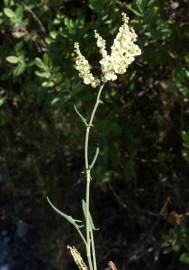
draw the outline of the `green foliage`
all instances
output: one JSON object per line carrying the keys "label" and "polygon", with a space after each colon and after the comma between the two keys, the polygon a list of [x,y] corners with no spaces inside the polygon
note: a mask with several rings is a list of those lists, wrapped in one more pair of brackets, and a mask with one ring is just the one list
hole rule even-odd
{"label": "green foliage", "polygon": [[28,22],[25,18],[24,20],[24,7],[22,5],[18,5],[18,6],[14,12],[12,9],[8,8],[4,8],[4,10],[3,10],[5,15],[9,18],[10,22],[10,24],[15,30],[18,29],[25,28],[23,27],[27,26]]}
{"label": "green foliage", "polygon": [[188,245],[189,237],[189,229],[187,225],[182,224],[181,226],[178,226],[169,230],[168,234],[164,236],[165,245],[164,254],[167,254],[173,252],[179,254],[179,260],[184,263],[187,264],[189,264],[189,249]]}

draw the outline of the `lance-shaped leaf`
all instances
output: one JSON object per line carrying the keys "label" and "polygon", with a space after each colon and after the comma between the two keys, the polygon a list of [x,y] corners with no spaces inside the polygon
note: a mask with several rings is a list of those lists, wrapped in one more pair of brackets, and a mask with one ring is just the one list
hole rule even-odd
{"label": "lance-shaped leaf", "polygon": [[88,126],[87,121],[81,114],[78,110],[76,106],[74,104],[74,108],[77,114],[86,127]]}
{"label": "lance-shaped leaf", "polygon": [[99,154],[99,147],[97,147],[96,150],[94,157],[91,163],[90,168],[91,170],[94,166],[96,161]]}
{"label": "lance-shaped leaf", "polygon": [[63,217],[70,223],[75,227],[76,227],[80,228],[84,226],[82,225],[78,225],[77,222],[82,222],[82,221],[72,218],[73,217],[64,213],[60,210],[54,206],[54,205],[50,200],[48,196],[47,195],[47,200],[50,205],[53,209],[53,210]]}
{"label": "lance-shaped leaf", "polygon": [[53,210],[63,217],[70,223],[74,226],[81,238],[85,244],[86,246],[86,241],[81,231],[80,232],[80,228],[84,227],[84,225],[80,225],[76,224],[79,222],[83,222],[82,221],[72,218],[73,217],[64,213],[54,206],[54,205],[47,196],[47,200],[50,205],[53,209]]}
{"label": "lance-shaped leaf", "polygon": [[[95,227],[90,213],[89,211],[89,218],[90,230],[99,230],[99,229]],[[86,204],[84,200],[82,200],[82,207],[85,218],[85,220],[87,215],[86,214]]]}

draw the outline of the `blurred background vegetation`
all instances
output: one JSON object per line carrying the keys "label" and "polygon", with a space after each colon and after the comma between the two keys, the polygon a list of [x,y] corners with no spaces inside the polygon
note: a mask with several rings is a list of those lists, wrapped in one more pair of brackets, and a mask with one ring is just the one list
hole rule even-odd
{"label": "blurred background vegetation", "polygon": [[120,270],[165,270],[189,269],[189,186],[188,182],[189,168],[189,9],[188,0],[77,0],[3,0],[0,4],[0,119],[1,126],[0,147],[0,267],[7,270],[76,269],[66,249],[66,244],[74,244],[82,250],[82,243],[69,225],[52,211],[46,201],[47,193],[58,208],[81,218],[80,204],[84,192],[83,161],[83,130],[73,108],[74,103],[85,116],[89,115],[97,90],[84,86],[73,66],[73,45],[76,40],[80,43],[82,51],[94,66],[94,70],[98,73],[98,55],[93,32],[95,28],[106,39],[109,47],[121,23],[120,16],[123,11],[129,15],[132,24],[139,36],[138,41],[142,54],[117,81],[105,86],[103,99],[104,103],[98,112],[96,125],[90,147],[100,146],[101,153],[96,166],[92,194],[92,205],[96,226],[101,228],[96,234],[96,241],[99,269],[106,269],[108,260],[113,260]]}

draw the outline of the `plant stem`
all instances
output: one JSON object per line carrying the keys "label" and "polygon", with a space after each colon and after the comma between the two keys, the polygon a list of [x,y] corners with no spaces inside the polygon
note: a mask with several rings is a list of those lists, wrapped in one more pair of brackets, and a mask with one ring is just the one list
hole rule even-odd
{"label": "plant stem", "polygon": [[[90,270],[97,270],[95,269],[94,269],[96,265],[96,258],[97,257],[93,258],[93,263],[92,265],[91,252],[91,238],[94,239],[93,238],[93,232],[91,229],[91,236],[90,238],[90,218],[89,220],[90,212],[90,192],[91,172],[91,168],[90,168],[88,159],[89,153],[88,149],[89,147],[89,143],[90,129],[92,126],[96,111],[100,102],[100,98],[104,85],[104,83],[100,88],[98,93],[97,96],[95,104],[93,109],[91,115],[88,125],[86,129],[85,140],[85,160],[86,180],[86,243],[87,241],[86,250],[89,267]],[[93,243],[92,247],[93,251],[93,254],[95,254],[94,240]],[[94,267],[93,265],[94,263]]]}
{"label": "plant stem", "polygon": [[95,247],[94,238],[93,234],[93,230],[90,231],[91,236],[90,234],[91,238],[91,242],[92,252],[93,264],[94,270],[97,270],[96,256]]}

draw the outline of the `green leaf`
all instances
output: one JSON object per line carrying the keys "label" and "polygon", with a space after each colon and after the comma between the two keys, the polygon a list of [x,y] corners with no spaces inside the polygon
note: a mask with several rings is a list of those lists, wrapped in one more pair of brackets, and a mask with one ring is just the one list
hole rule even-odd
{"label": "green leaf", "polygon": [[185,132],[187,131],[182,131],[182,137],[185,142],[185,143],[189,144],[189,131]]}
{"label": "green leaf", "polygon": [[19,66],[16,66],[13,72],[14,76],[17,77],[23,73],[25,71],[26,67],[25,63],[22,62],[17,65]]}
{"label": "green leaf", "polygon": [[74,104],[74,108],[77,114],[86,127],[88,126],[87,121],[81,114],[78,110],[76,106]]}
{"label": "green leaf", "polygon": [[142,14],[140,13],[131,6],[131,4],[126,4],[127,9],[131,11],[132,12],[134,12],[132,13],[139,17],[142,17]]}
{"label": "green leaf", "polygon": [[140,0],[136,0],[136,5],[139,11],[142,13],[142,2],[144,1]]}
{"label": "green leaf", "polygon": [[43,57],[43,61],[45,65],[45,66],[49,66],[49,57],[47,53],[44,53]]}
{"label": "green leaf", "polygon": [[97,147],[96,150],[94,157],[91,163],[90,168],[92,169],[95,164],[99,154],[99,147]]}
{"label": "green leaf", "polygon": [[18,9],[17,7],[15,14],[16,12],[16,15],[17,19],[22,20],[23,16],[23,10],[24,12],[23,6],[18,6]]}
{"label": "green leaf", "polygon": [[4,104],[5,100],[2,98],[0,98],[0,107]]}
{"label": "green leaf", "polygon": [[51,105],[53,105],[60,101],[60,98],[59,97],[56,97],[51,101]]}
{"label": "green leaf", "polygon": [[38,56],[35,60],[35,62],[36,66],[37,66],[41,69],[46,70],[46,66],[43,62]]}
{"label": "green leaf", "polygon": [[16,56],[9,56],[7,57],[6,58],[7,62],[11,63],[12,64],[17,64],[19,62],[19,58]]}
{"label": "green leaf", "polygon": [[53,31],[51,32],[50,33],[50,37],[53,39],[55,39],[57,35],[57,32]]}
{"label": "green leaf", "polygon": [[51,75],[50,72],[42,72],[36,71],[35,74],[39,77],[49,79]]}
{"label": "green leaf", "polygon": [[[89,217],[90,229],[93,230],[99,230],[99,229],[95,227],[90,213],[89,211]],[[82,209],[86,220],[86,204],[84,200],[82,200]]]}
{"label": "green leaf", "polygon": [[11,18],[15,17],[15,13],[9,8],[4,8],[4,10],[3,10],[5,15],[10,18]]}
{"label": "green leaf", "polygon": [[85,244],[86,245],[87,245],[86,240],[83,235],[81,231],[80,232],[80,228],[81,228],[85,225],[78,225],[77,222],[82,222],[82,221],[72,218],[71,216],[64,213],[54,206],[53,204],[48,197],[47,195],[47,200],[50,205],[53,209],[53,210],[63,217],[70,223],[74,226],[81,238]]}
{"label": "green leaf", "polygon": [[42,87],[46,88],[51,87],[55,86],[54,85],[54,82],[52,81],[46,81],[42,83]]}
{"label": "green leaf", "polygon": [[47,199],[47,200],[50,205],[53,209],[53,210],[63,217],[70,223],[74,226],[74,227],[79,228],[83,227],[83,225],[79,225],[75,222],[82,222],[82,221],[72,218],[72,216],[68,215],[61,211],[57,208],[56,208],[52,202],[50,200],[48,196]]}
{"label": "green leaf", "polygon": [[141,0],[136,0],[136,4],[139,8],[140,7],[143,1]]}
{"label": "green leaf", "polygon": [[189,253],[183,253],[182,255],[181,253],[180,260],[180,261],[186,264],[189,264]]}

